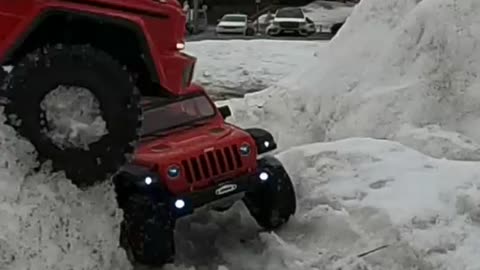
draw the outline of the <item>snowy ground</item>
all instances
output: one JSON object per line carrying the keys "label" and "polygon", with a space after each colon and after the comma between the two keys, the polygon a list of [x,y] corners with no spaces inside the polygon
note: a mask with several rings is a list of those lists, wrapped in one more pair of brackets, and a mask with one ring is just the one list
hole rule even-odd
{"label": "snowy ground", "polygon": [[[271,86],[294,71],[303,68],[305,63],[311,63],[318,48],[325,45],[326,41],[288,41],[256,40],[249,41],[245,40],[219,41],[208,41],[188,42],[186,48],[187,52],[198,57],[197,65],[194,76],[194,81],[204,86],[215,99],[222,99],[230,97],[240,97],[247,93],[259,91]],[[277,45],[282,43],[282,47]]]}
{"label": "snowy ground", "polygon": [[[178,263],[164,269],[232,270],[281,269],[304,270],[435,270],[475,270],[480,268],[478,240],[480,236],[480,130],[478,126],[480,97],[478,91],[480,69],[478,47],[480,43],[480,2],[473,0],[362,0],[335,39],[315,49],[317,55],[302,62],[302,71],[297,67],[277,78],[276,84],[261,92],[225,102],[233,107],[232,121],[241,126],[260,126],[271,130],[280,143],[279,155],[295,183],[299,206],[298,213],[286,227],[274,234],[261,233],[240,203],[226,213],[201,212],[178,223],[177,237]],[[31,172],[31,149],[5,126],[0,124],[0,269],[129,269],[123,251],[118,248],[118,215],[110,187],[101,186],[84,193],[75,189],[61,175],[35,174]],[[196,53],[201,60],[208,51],[198,46]],[[382,249],[360,258],[359,254],[386,245]],[[225,48],[238,46],[231,43],[222,43]],[[280,50],[285,42],[268,50]],[[211,66],[219,73],[227,70]]]}
{"label": "snowy ground", "polygon": [[[197,269],[264,270],[362,269],[377,270],[478,269],[480,265],[478,238],[480,234],[480,168],[476,162],[459,162],[434,159],[394,142],[359,138],[338,141],[333,143],[322,143],[293,148],[280,155],[295,183],[299,199],[299,213],[286,227],[275,234],[260,233],[241,203],[225,214],[211,213],[200,213],[180,223],[178,229],[179,265],[166,269],[187,269],[191,266],[198,266]],[[389,245],[359,259],[360,254]]]}

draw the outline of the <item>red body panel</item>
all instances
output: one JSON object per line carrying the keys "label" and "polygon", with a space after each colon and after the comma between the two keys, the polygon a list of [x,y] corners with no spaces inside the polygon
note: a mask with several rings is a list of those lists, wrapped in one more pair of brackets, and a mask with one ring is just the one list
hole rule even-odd
{"label": "red body panel", "polygon": [[23,36],[31,31],[37,21],[47,12],[61,9],[65,11],[78,12],[119,19],[130,22],[138,26],[145,36],[155,67],[159,81],[163,88],[176,95],[184,94],[185,85],[183,85],[183,71],[195,62],[194,58],[188,57],[177,50],[177,43],[184,43],[186,17],[176,0],[157,1],[149,0],[13,0],[0,0],[0,63],[4,62],[8,53],[18,42],[23,40]]}

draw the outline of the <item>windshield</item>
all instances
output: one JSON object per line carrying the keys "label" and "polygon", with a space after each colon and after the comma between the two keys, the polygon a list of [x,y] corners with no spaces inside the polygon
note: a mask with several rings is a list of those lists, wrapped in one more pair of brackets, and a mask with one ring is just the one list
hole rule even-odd
{"label": "windshield", "polygon": [[304,16],[302,11],[300,11],[302,10],[297,8],[295,9],[282,9],[277,12],[276,15],[277,18],[303,18]]}
{"label": "windshield", "polygon": [[169,101],[162,105],[156,106],[152,109],[146,111],[142,130],[142,135],[151,134],[153,133],[195,124],[215,115],[216,112],[209,100],[204,94],[199,96],[194,96],[187,98],[183,98],[179,100]]}
{"label": "windshield", "polygon": [[247,17],[246,16],[234,15],[227,15],[222,18],[222,21],[231,22],[243,22],[247,21]]}

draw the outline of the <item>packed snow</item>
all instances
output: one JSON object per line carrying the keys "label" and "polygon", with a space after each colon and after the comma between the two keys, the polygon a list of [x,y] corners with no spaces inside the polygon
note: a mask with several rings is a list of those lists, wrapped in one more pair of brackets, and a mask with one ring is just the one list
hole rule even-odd
{"label": "packed snow", "polygon": [[242,204],[237,204],[234,209],[224,214],[201,212],[179,223],[177,231],[177,241],[180,252],[178,265],[167,269],[191,269],[272,270],[349,269],[390,270],[476,269],[480,267],[478,238],[480,234],[480,168],[477,162],[465,162],[434,159],[395,142],[362,138],[352,138],[329,143],[320,143],[292,148],[279,155],[295,182],[299,211],[286,227],[276,233],[259,233],[255,224]]}
{"label": "packed snow", "polygon": [[[218,102],[231,105],[233,112],[231,121],[242,127],[258,126],[271,130],[280,145],[277,153],[295,183],[298,199],[298,213],[284,228],[274,233],[261,233],[241,203],[224,213],[200,211],[191,217],[179,220],[176,235],[178,255],[176,264],[164,268],[172,270],[261,270],[287,269],[304,270],[398,270],[475,270],[480,268],[478,240],[480,236],[480,130],[478,126],[480,98],[475,88],[479,84],[480,58],[478,47],[480,36],[480,2],[473,0],[362,0],[337,36],[329,44],[309,43],[315,56],[308,57],[286,73],[267,83],[268,88],[240,99]],[[118,246],[120,216],[111,187],[106,184],[84,191],[79,190],[60,174],[50,174],[45,170],[33,173],[34,154],[31,145],[20,139],[6,125],[0,126],[0,265],[6,269],[131,269],[124,252]],[[201,60],[210,57],[217,48],[245,53],[245,43],[234,41],[217,41],[210,51],[196,42],[196,55]],[[284,51],[285,42],[270,43],[268,48],[263,41],[249,41],[248,45],[268,51]],[[231,59],[243,59],[233,54],[207,69],[221,74]],[[231,86],[245,84],[232,81]],[[242,80],[242,76],[231,77]]]}
{"label": "packed snow", "polygon": [[100,106],[98,101],[92,93],[87,89],[75,87],[69,87],[61,85],[45,96],[41,103],[41,107],[44,112],[45,132],[50,139],[54,142],[56,146],[62,149],[70,147],[78,147],[85,150],[89,150],[89,145],[100,140],[104,135],[108,134],[106,123],[101,115]]}
{"label": "packed snow", "polygon": [[297,41],[281,41],[282,46],[278,46],[279,42],[272,40],[234,40],[218,42],[219,41],[204,41],[188,42],[186,46],[187,52],[198,57],[197,64],[194,75],[194,82],[198,83],[204,86],[215,99],[224,99],[230,97],[241,97],[247,93],[259,91],[276,84],[276,82],[288,76],[293,70],[297,70],[303,68],[304,64],[312,62],[312,59],[316,57],[315,51],[327,42]]}
{"label": "packed snow", "polygon": [[[115,195],[110,184],[99,185],[87,191],[78,190],[62,173],[50,174],[47,166],[39,172],[32,171],[36,165],[34,148],[30,143],[18,138],[15,132],[8,126],[0,124],[0,209],[0,270],[63,270],[68,269],[77,270],[131,269],[124,251],[118,248],[119,224],[121,220],[121,213],[118,209],[115,199]],[[5,121],[4,115],[0,113],[0,123]]]}

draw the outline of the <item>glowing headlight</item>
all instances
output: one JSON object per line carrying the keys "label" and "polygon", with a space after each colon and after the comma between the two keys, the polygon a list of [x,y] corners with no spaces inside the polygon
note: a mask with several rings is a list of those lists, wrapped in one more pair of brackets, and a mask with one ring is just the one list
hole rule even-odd
{"label": "glowing headlight", "polygon": [[267,149],[270,145],[270,142],[269,141],[266,141],[265,140],[264,145]]}
{"label": "glowing headlight", "polygon": [[168,168],[167,173],[168,177],[173,179],[178,177],[180,174],[180,168],[178,166],[174,165],[173,165]]}
{"label": "glowing headlight", "polygon": [[144,180],[144,181],[146,185],[150,185],[153,181],[154,180],[150,177],[146,177]]}
{"label": "glowing headlight", "polygon": [[177,199],[174,204],[176,205],[174,206],[178,209],[181,209],[185,207],[185,201],[180,199]]}
{"label": "glowing headlight", "polygon": [[269,176],[268,173],[264,172],[260,173],[259,176],[260,180],[264,181],[268,180]]}
{"label": "glowing headlight", "polygon": [[185,48],[185,44],[183,43],[177,43],[176,45],[176,49],[179,50],[184,50]]}
{"label": "glowing headlight", "polygon": [[247,144],[242,144],[244,145],[240,146],[239,150],[241,155],[246,156],[248,156],[250,153],[250,146]]}

